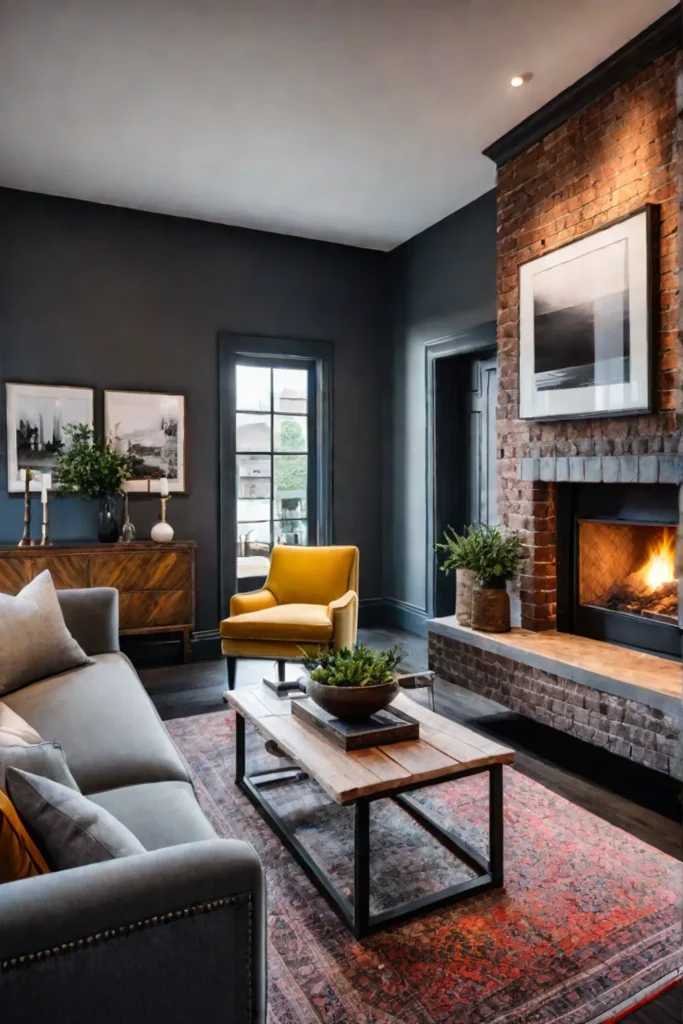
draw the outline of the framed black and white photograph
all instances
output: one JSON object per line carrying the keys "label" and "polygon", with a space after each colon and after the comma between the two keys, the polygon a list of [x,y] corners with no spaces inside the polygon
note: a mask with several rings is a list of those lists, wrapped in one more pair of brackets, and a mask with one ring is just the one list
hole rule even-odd
{"label": "framed black and white photograph", "polygon": [[30,470],[34,475],[30,485],[32,491],[41,491],[40,474],[51,474],[51,488],[58,489],[58,476],[55,470],[56,455],[68,445],[68,435],[64,429],[69,425],[82,423],[93,426],[93,389],[80,387],[6,383],[7,453],[8,493],[22,493],[25,488],[25,474],[21,471]]}
{"label": "framed black and white photograph", "polygon": [[652,206],[520,266],[520,417],[527,419],[573,418],[648,412],[651,407],[651,364],[652,328],[651,283],[652,276],[651,237]]}
{"label": "framed black and white photograph", "polygon": [[173,493],[186,493],[186,444],[185,397],[181,394],[105,390],[104,395],[104,431],[119,451],[132,455],[136,460],[135,474],[127,486],[129,492],[142,491],[160,492],[160,478],[167,477],[169,484],[169,491]]}

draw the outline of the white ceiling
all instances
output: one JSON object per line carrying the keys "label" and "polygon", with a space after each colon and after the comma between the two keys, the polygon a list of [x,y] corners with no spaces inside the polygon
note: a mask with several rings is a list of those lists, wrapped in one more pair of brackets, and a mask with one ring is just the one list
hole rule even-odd
{"label": "white ceiling", "polygon": [[[0,185],[388,250],[490,189],[494,183],[494,168],[480,150],[621,46],[672,6],[671,0],[355,0],[0,0]],[[529,70],[535,74],[531,83],[516,91],[508,85],[512,73]]]}

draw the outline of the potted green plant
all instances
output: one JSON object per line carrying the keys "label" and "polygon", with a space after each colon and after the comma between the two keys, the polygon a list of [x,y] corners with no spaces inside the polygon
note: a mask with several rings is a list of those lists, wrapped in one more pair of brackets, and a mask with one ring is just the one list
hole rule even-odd
{"label": "potted green plant", "polygon": [[474,559],[476,527],[468,526],[464,534],[458,534],[450,524],[444,532],[443,540],[435,545],[435,551],[446,553],[440,568],[445,573],[455,570],[456,576],[456,603],[455,612],[460,625],[471,626],[472,591],[476,580],[476,567]]}
{"label": "potted green plant", "polygon": [[351,647],[335,651],[326,649],[304,659],[304,665],[310,675],[307,685],[307,693],[315,703],[339,719],[351,721],[366,719],[389,704],[396,696],[399,689],[397,670],[403,654],[396,645],[387,651],[377,651],[360,642]]}
{"label": "potted green plant", "polygon": [[472,564],[476,577],[472,598],[472,628],[489,632],[505,632],[510,630],[510,602],[505,583],[517,575],[525,556],[524,544],[516,534],[505,534],[496,527],[481,526],[472,530]]}
{"label": "potted green plant", "polygon": [[118,452],[109,438],[97,438],[92,427],[83,423],[64,426],[64,432],[67,438],[67,445],[57,455],[56,464],[60,494],[76,494],[85,499],[100,499],[97,534],[100,542],[115,542],[119,537],[118,514],[118,497],[124,481],[131,478],[136,461],[134,457]]}

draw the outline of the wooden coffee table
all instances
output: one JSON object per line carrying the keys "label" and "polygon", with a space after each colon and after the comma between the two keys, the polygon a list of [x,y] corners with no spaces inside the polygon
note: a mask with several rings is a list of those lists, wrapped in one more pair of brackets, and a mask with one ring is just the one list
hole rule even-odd
{"label": "wooden coffee table", "polygon": [[[359,938],[430,909],[439,908],[504,884],[503,787],[502,766],[513,762],[515,752],[433,712],[400,693],[392,704],[420,722],[420,739],[390,744],[357,751],[344,752],[291,713],[291,701],[278,698],[264,686],[227,692],[226,697],[236,712],[236,781],[349,929]],[[394,800],[450,851],[477,872],[477,877],[371,916],[370,912],[369,829],[369,803],[386,797]],[[276,778],[302,772],[316,780],[329,796],[340,805],[355,805],[354,903],[340,893],[261,792],[260,787]],[[443,825],[438,818],[411,798],[410,793],[435,783],[466,777],[483,772],[489,775],[489,859]],[[245,722],[249,722],[263,738],[274,741],[297,768],[278,768],[249,775],[245,774]]]}

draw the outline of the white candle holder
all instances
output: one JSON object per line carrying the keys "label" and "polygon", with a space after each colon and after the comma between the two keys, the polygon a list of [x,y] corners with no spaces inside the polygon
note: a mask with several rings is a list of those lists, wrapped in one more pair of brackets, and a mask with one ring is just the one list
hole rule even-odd
{"label": "white candle holder", "polygon": [[167,502],[172,499],[170,495],[160,497],[161,507],[160,521],[155,524],[151,531],[151,539],[158,543],[169,543],[174,538],[174,531],[170,524],[166,521],[166,508]]}
{"label": "white candle holder", "polygon": [[41,474],[41,501],[42,509],[41,538],[39,546],[43,547],[52,546],[49,536],[49,512],[48,508],[49,496],[49,489],[51,485],[51,474]]}

